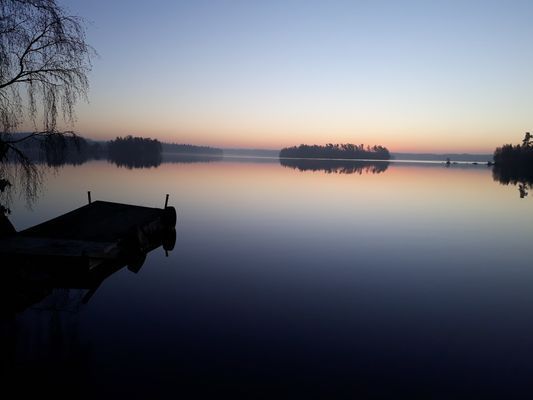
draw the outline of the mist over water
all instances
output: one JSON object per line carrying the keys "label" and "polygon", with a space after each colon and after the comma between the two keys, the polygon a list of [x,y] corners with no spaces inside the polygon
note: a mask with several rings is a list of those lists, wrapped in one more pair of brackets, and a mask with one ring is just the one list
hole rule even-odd
{"label": "mist over water", "polygon": [[58,288],[42,301],[16,314],[2,315],[4,363],[16,376],[37,377],[44,385],[56,373],[95,395],[105,388],[110,394],[133,395],[228,393],[275,397],[313,396],[318,397],[388,396],[402,394],[411,396],[478,397],[514,395],[530,388],[530,377],[533,370],[533,272],[531,268],[531,239],[533,235],[533,198],[520,196],[516,186],[498,184],[486,166],[453,166],[398,163],[338,165],[305,165],[274,160],[226,159],[190,163],[180,160],[145,169],[119,168],[102,160],[67,166],[45,174],[42,192],[30,211],[21,200],[13,203],[10,219],[18,231],[86,204],[88,189],[92,198],[162,208],[167,192],[178,213],[176,245],[167,258],[161,247],[150,253],[137,275],[124,268],[106,279],[86,304],[80,304],[76,288]]}

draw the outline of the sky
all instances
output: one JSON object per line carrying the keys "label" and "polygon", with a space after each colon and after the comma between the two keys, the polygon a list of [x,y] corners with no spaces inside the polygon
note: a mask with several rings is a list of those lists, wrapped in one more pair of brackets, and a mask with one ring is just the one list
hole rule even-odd
{"label": "sky", "polygon": [[384,145],[392,151],[490,153],[502,143],[519,143],[525,132],[533,129],[533,1],[355,1],[205,1],[57,0],[71,13],[87,20],[87,41],[99,52],[90,75],[89,103],[78,104],[76,130],[86,137],[108,139],[129,134],[156,138],[166,141],[225,147],[278,148],[304,143],[318,144],[347,142]]}

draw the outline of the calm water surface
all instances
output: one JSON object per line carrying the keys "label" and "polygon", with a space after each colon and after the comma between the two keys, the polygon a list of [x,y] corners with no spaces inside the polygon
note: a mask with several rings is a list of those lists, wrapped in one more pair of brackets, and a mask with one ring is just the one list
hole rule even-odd
{"label": "calm water surface", "polygon": [[532,389],[533,359],[533,197],[520,198],[516,187],[495,183],[488,167],[393,163],[377,171],[366,168],[339,173],[280,165],[277,160],[230,160],[208,163],[166,163],[157,168],[128,170],[98,160],[79,166],[67,166],[47,175],[41,196],[30,211],[21,200],[12,207],[11,221],[21,230],[85,204],[88,189],[93,198],[162,208],[166,192],[178,212],[177,243],[167,258],[161,248],[152,251],[137,275],[124,268],[104,281],[87,305],[81,304],[76,290],[58,290],[49,298],[2,322],[4,364],[14,376],[52,388],[75,386],[80,394],[144,397],[168,393],[193,399],[204,395],[243,394],[252,398],[395,397],[399,394],[425,398],[488,397],[516,397]]}

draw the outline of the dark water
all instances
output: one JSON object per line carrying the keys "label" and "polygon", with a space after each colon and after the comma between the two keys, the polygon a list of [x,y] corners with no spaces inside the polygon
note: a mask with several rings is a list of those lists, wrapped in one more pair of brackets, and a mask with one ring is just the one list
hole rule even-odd
{"label": "dark water", "polygon": [[251,398],[458,398],[527,398],[532,388],[533,360],[533,198],[520,198],[516,187],[497,184],[487,167],[394,163],[378,168],[360,167],[300,168],[270,160],[229,160],[209,163],[165,163],[153,169],[121,169],[102,161],[63,168],[47,175],[42,195],[29,211],[21,201],[13,205],[11,219],[17,229],[23,229],[85,204],[87,189],[98,199],[161,207],[167,192],[178,213],[176,248],[166,257],[161,247],[152,252],[137,275],[124,268],[105,280],[87,304],[81,304],[79,290],[58,289],[44,300],[2,320],[3,367],[9,380],[27,383],[18,387],[22,392],[31,387],[83,396],[148,398],[153,397],[194,398],[230,395]]}

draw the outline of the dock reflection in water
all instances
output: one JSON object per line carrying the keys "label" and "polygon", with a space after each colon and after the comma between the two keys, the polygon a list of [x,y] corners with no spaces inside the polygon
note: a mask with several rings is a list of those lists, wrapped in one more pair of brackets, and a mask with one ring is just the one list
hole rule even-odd
{"label": "dock reflection in water", "polygon": [[[91,353],[90,345],[81,338],[80,320],[79,315],[98,289],[106,279],[125,267],[133,273],[138,273],[142,267],[148,253],[160,247],[168,254],[174,247],[176,239],[174,208],[159,209],[104,202],[95,202],[86,206],[29,229],[0,239],[0,250],[3,268],[0,286],[0,330],[3,339],[0,344],[1,366],[8,379],[16,385],[22,384],[28,375],[42,389],[55,389],[53,377],[62,376],[62,383],[58,393],[71,387],[83,387],[88,385],[90,379],[85,373],[88,367]],[[117,218],[124,221],[117,226]],[[89,219],[94,219],[94,223],[89,225]],[[65,236],[73,239],[65,241]],[[98,213],[100,220],[94,218]]]}
{"label": "dock reflection in water", "polygon": [[5,282],[9,282],[2,294],[9,294],[2,302],[5,311],[18,312],[43,299],[56,288],[70,288],[87,289],[88,293],[83,297],[82,302],[86,303],[105,279],[125,266],[136,274],[143,265],[147,253],[161,246],[168,252],[174,248],[175,240],[176,211],[172,206],[163,209],[143,207],[101,201],[97,201],[53,219],[20,232],[13,232],[0,239],[0,254],[5,262]]}
{"label": "dock reflection in water", "polygon": [[[35,257],[31,255],[12,257],[5,266],[2,282],[0,314],[2,318],[9,317],[41,302],[47,300],[46,304],[54,303],[54,293],[72,289],[85,292],[80,298],[73,299],[83,304],[87,303],[105,279],[125,267],[132,272],[138,273],[142,267],[149,252],[162,246],[167,253],[174,248],[176,237],[176,229],[169,229],[149,237],[148,247],[141,245],[141,243],[131,244],[115,259],[95,261],[83,256],[73,257],[55,258],[55,261],[45,260],[41,262]],[[66,309],[73,309],[77,307],[69,301],[67,305],[61,299],[62,307]],[[47,299],[49,295],[53,299]]]}

